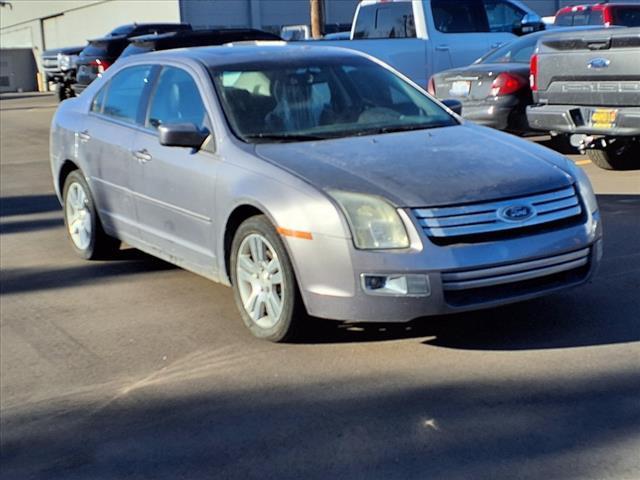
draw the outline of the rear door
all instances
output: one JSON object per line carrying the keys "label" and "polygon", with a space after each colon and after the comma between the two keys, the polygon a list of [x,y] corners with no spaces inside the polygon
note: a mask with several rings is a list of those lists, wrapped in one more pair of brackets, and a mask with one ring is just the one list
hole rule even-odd
{"label": "rear door", "polygon": [[425,3],[425,12],[429,26],[430,35],[434,45],[433,62],[434,73],[451,68],[469,65],[490,50],[498,47],[516,38],[512,31],[518,26],[525,12],[506,0],[430,0]]}
{"label": "rear door", "polygon": [[88,175],[102,221],[108,231],[117,233],[120,238],[137,237],[136,216],[132,197],[130,193],[132,160],[131,150],[141,116],[142,99],[147,91],[153,68],[148,65],[127,67],[118,73],[98,92],[94,98],[83,129],[76,133],[79,152],[86,162]]}
{"label": "rear door", "polygon": [[173,66],[164,66],[159,74],[149,101],[144,126],[135,136],[133,151],[138,160],[133,162],[132,181],[138,221],[143,241],[149,245],[172,257],[174,261],[206,274],[211,274],[215,265],[213,220],[214,216],[215,182],[219,159],[215,152],[212,134],[200,150],[181,147],[167,147],[159,144],[158,127],[164,124],[191,123],[212,133],[210,118],[204,103],[200,81],[190,69]]}

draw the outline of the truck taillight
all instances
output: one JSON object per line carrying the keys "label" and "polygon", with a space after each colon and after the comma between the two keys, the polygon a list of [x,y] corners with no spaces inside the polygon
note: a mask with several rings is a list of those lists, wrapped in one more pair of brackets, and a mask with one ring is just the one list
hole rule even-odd
{"label": "truck taillight", "polygon": [[538,91],[538,54],[533,54],[530,60],[530,74],[529,78],[531,90],[534,91]]}
{"label": "truck taillight", "polygon": [[98,74],[102,74],[107,69],[111,66],[111,63],[104,60],[96,59],[90,63],[90,66],[97,68]]}
{"label": "truck taillight", "polygon": [[609,6],[604,6],[603,9],[603,22],[606,27],[610,27],[613,23],[613,19],[612,10]]}
{"label": "truck taillight", "polygon": [[518,76],[509,73],[503,72],[496,77],[491,86],[491,96],[502,96],[511,94],[519,90],[525,86],[526,80]]}
{"label": "truck taillight", "polygon": [[431,77],[428,82],[427,88],[427,92],[431,95],[434,96],[436,95],[435,82],[433,77]]}

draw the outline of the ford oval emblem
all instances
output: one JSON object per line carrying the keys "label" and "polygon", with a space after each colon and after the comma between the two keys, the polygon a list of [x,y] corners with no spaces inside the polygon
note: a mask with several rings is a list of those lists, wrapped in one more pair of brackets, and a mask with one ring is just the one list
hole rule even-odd
{"label": "ford oval emblem", "polygon": [[535,210],[531,206],[527,205],[513,205],[504,207],[498,211],[498,215],[502,220],[510,222],[523,222],[531,218],[536,214]]}
{"label": "ford oval emblem", "polygon": [[607,68],[610,64],[610,60],[609,60],[605,58],[595,58],[591,60],[590,60],[587,66],[591,69],[600,69]]}

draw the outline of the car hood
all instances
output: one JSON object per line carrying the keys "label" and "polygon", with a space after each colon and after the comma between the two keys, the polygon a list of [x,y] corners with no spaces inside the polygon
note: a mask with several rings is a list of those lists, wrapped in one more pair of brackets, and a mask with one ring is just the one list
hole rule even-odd
{"label": "car hood", "polygon": [[573,178],[545,157],[543,148],[512,136],[469,124],[458,126],[416,131],[298,143],[260,144],[255,146],[256,153],[263,159],[284,169],[323,190],[333,189],[380,195],[400,207],[438,206],[480,202],[527,195],[565,187],[573,183]]}

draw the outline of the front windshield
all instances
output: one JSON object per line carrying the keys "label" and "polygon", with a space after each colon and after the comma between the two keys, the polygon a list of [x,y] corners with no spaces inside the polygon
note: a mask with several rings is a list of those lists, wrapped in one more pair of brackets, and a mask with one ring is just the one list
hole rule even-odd
{"label": "front windshield", "polygon": [[235,134],[244,141],[254,143],[261,142],[298,141],[384,133],[457,125],[457,120],[424,94],[388,70],[368,60],[350,57],[344,58],[279,62],[264,62],[211,69],[215,87],[228,120]]}
{"label": "front windshield", "polygon": [[537,36],[526,36],[526,37],[516,40],[489,52],[489,53],[479,59],[475,62],[476,64],[481,63],[521,63],[528,64],[536,46],[538,38]]}

